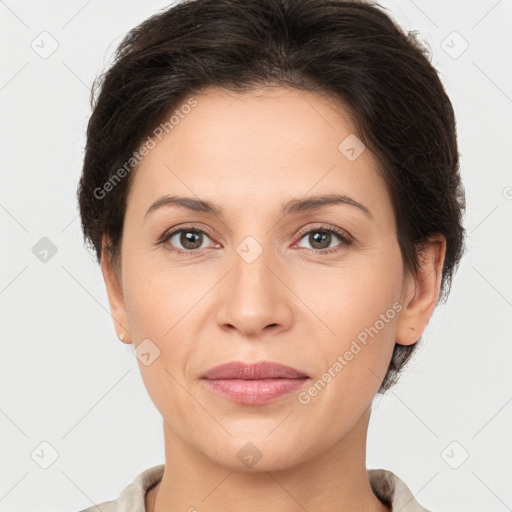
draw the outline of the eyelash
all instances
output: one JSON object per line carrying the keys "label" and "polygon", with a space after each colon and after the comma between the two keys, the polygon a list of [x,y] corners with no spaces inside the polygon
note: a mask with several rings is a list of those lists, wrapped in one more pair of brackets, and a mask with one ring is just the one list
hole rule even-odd
{"label": "eyelash", "polygon": [[[312,249],[304,248],[308,253],[323,254],[329,254],[340,251],[342,247],[347,247],[352,244],[353,240],[349,235],[342,231],[327,225],[322,225],[304,232],[299,235],[299,241],[307,235],[317,232],[327,233],[335,235],[340,239],[340,244],[334,248],[328,249]],[[157,242],[159,244],[164,244],[170,240],[175,235],[179,233],[188,231],[192,232],[206,234],[209,238],[213,238],[208,232],[193,226],[184,226],[179,229],[169,232],[164,233]],[[194,256],[200,252],[205,250],[205,248],[201,249],[185,250],[177,249],[169,245],[171,248],[167,249],[179,254]]]}

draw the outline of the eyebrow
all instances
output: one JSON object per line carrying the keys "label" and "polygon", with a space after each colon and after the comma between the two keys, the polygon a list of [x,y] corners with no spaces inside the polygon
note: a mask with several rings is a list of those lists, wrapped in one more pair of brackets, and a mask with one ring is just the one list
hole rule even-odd
{"label": "eyebrow", "polygon": [[[347,195],[337,194],[330,194],[326,195],[317,195],[299,199],[292,199],[282,205],[282,215],[287,215],[307,211],[319,209],[326,206],[342,204],[343,205],[349,205],[358,208],[371,218],[373,218],[372,214],[368,208]],[[219,217],[223,217],[223,211],[221,207],[210,202],[198,199],[176,195],[172,196],[167,195],[158,199],[150,206],[145,215],[145,218],[152,212],[163,207],[175,205],[183,207],[193,211],[210,214]]]}

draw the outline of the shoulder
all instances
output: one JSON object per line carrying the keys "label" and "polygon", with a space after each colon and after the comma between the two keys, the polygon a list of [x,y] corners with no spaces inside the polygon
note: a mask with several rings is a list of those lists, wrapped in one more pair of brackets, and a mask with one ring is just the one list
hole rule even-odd
{"label": "shoulder", "polygon": [[113,500],[115,501],[110,501],[106,502],[90,507],[78,512],[98,512],[98,510],[101,510],[101,512],[116,512],[117,500]]}
{"label": "shoulder", "polygon": [[367,471],[371,487],[376,496],[387,505],[391,507],[392,512],[398,511],[405,512],[433,512],[420,505],[413,494],[405,483],[396,474],[391,471],[383,469],[371,469]]}
{"label": "shoulder", "polygon": [[145,511],[145,496],[148,490],[159,482],[163,475],[165,467],[163,463],[152,467],[138,474],[128,486],[127,485],[116,500],[108,501],[90,507],[78,512],[116,512]]}

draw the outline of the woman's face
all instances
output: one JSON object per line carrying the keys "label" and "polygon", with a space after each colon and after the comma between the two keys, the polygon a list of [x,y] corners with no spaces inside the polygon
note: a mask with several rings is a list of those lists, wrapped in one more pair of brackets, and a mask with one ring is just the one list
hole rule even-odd
{"label": "woman's face", "polygon": [[[145,157],[135,174],[127,205],[121,251],[123,304],[116,312],[136,347],[140,370],[150,396],[173,435],[207,457],[227,467],[244,469],[244,450],[260,459],[255,466],[260,470],[290,467],[336,445],[365,416],[389,366],[395,340],[413,343],[399,332],[410,282],[404,274],[391,203],[372,156],[354,134],[354,128],[326,98],[282,88],[240,95],[215,88],[195,97],[197,102]],[[223,363],[272,361],[294,368],[308,377],[288,382],[288,393],[250,396],[251,384],[204,380],[205,371]],[[333,195],[346,196],[346,201],[315,204],[308,199]],[[194,208],[159,201],[169,196],[187,197]],[[199,211],[198,201],[205,201],[221,212]],[[232,390],[230,397],[213,391],[219,388]],[[275,393],[275,380],[266,389]]]}

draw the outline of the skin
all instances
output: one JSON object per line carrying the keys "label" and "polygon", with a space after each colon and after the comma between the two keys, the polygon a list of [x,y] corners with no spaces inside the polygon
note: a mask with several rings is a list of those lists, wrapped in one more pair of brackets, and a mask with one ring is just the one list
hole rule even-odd
{"label": "skin", "polygon": [[[147,510],[158,512],[197,509],[203,512],[258,511],[276,512],[361,510],[374,512],[390,510],[371,491],[365,465],[366,440],[372,401],[388,368],[395,342],[406,346],[417,342],[432,315],[439,294],[446,241],[438,235],[426,249],[417,276],[405,273],[397,239],[392,205],[369,148],[352,162],[337,148],[356,129],[337,104],[321,96],[281,87],[240,94],[212,87],[196,97],[198,104],[152,149],[135,172],[127,203],[119,269],[112,267],[104,251],[101,264],[116,330],[137,347],[147,338],[161,351],[150,365],[138,364],[149,395],[164,419],[165,471],[161,483],[147,494]],[[199,376],[214,365],[236,360],[250,362],[272,360],[295,368],[311,376],[304,387],[264,406],[240,405],[212,393]],[[396,302],[402,308],[307,405],[298,402],[298,393],[310,387],[351,345],[361,331],[375,323]],[[293,198],[332,193],[346,194],[369,209],[371,216],[355,206],[339,204],[282,216],[281,204]],[[168,193],[210,201],[225,210],[222,218],[176,206],[164,206],[145,216],[151,204]],[[203,230],[193,252],[179,234],[164,243],[156,243],[161,235],[182,227]],[[350,233],[353,243],[346,245],[335,235],[320,244],[313,237],[322,224]],[[248,235],[255,239],[263,252],[250,264],[235,250]],[[236,453],[250,441],[262,456],[253,467],[245,467]]]}

